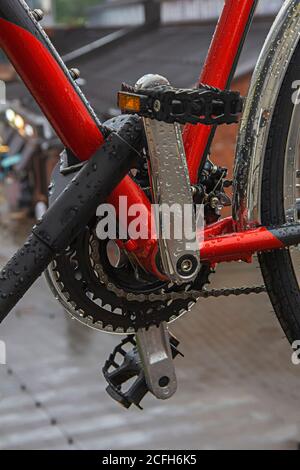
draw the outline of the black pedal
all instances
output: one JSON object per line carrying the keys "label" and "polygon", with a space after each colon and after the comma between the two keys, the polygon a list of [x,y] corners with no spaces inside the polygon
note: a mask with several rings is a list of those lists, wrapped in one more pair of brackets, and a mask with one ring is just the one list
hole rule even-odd
{"label": "black pedal", "polygon": [[136,113],[143,117],[154,119],[168,123],[192,124],[217,125],[237,123],[243,108],[243,100],[239,92],[228,90],[221,90],[201,83],[198,88],[192,89],[178,89],[168,85],[161,85],[150,88],[137,91],[129,85],[123,83],[122,88],[118,95],[118,105],[122,112],[135,114]]}
{"label": "black pedal", "polygon": [[[128,409],[133,404],[142,409],[140,403],[149,390],[146,381],[141,361],[134,336],[127,336],[116,347],[106,362],[102,370],[104,376],[108,384],[106,390],[110,397]],[[170,335],[170,341],[173,359],[178,355],[183,355],[178,351],[179,342],[175,337]],[[131,381],[135,378],[134,382]]]}

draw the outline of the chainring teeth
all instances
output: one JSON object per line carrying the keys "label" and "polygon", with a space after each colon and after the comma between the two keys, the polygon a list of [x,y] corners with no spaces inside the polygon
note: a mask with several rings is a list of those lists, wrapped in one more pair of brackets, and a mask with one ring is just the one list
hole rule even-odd
{"label": "chainring teeth", "polygon": [[[182,291],[167,292],[163,289],[159,289],[160,293],[154,292],[146,294],[127,292],[115,285],[104,272],[99,255],[99,242],[93,231],[89,230],[88,237],[84,238],[89,241],[84,245],[87,251],[89,268],[82,266],[82,258],[79,254],[79,246],[82,250],[82,240],[76,240],[73,249],[69,249],[64,254],[57,257],[49,266],[47,280],[56,297],[70,315],[86,325],[106,332],[120,334],[134,334],[139,328],[161,323],[162,321],[173,322],[180,316],[190,311],[196,302],[195,296],[190,296],[186,288]],[[210,270],[205,270],[201,284],[203,285],[208,282]],[[87,279],[83,278],[87,273],[92,274],[94,278]],[[76,270],[81,273],[82,277],[76,279],[75,274]],[[92,290],[96,287],[98,291]]]}

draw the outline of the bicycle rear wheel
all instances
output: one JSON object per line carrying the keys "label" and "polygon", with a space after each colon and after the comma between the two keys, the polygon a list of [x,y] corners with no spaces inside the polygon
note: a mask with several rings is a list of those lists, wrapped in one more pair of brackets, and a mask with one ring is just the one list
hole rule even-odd
{"label": "bicycle rear wheel", "polygon": [[[298,45],[291,60],[276,103],[267,145],[263,171],[261,207],[262,211],[262,223],[267,226],[293,222],[300,222],[300,104],[296,104],[299,98],[295,92],[295,82],[300,79],[300,46]],[[287,249],[260,254],[259,259],[262,272],[267,290],[275,312],[287,337],[290,342],[300,338],[300,245]]]}

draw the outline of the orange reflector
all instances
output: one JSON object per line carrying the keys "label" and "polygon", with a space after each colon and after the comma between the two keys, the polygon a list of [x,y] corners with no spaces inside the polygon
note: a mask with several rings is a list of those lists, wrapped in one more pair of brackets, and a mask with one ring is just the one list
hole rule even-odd
{"label": "orange reflector", "polygon": [[140,112],[141,108],[141,104],[140,97],[129,93],[123,92],[119,92],[118,95],[118,106],[121,110],[125,111],[136,112]]}
{"label": "orange reflector", "polygon": [[0,148],[0,153],[5,153],[9,152],[10,148],[9,147],[5,145],[1,145]]}

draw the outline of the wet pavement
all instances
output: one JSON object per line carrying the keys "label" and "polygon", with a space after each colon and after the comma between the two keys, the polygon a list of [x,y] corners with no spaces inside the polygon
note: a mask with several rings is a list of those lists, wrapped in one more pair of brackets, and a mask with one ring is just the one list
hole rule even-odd
{"label": "wet pavement", "polygon": [[[0,328],[0,339],[7,343],[7,366],[0,366],[0,449],[253,449],[296,449],[300,438],[300,410],[298,405],[300,393],[300,368],[291,364],[291,350],[278,325],[267,296],[263,294],[255,296],[201,300],[191,313],[177,321],[172,330],[181,341],[181,349],[186,357],[176,359],[179,387],[176,396],[165,402],[159,402],[149,395],[143,402],[144,412],[136,409],[125,410],[111,400],[105,392],[105,382],[101,374],[101,367],[119,338],[91,330],[70,319],[51,295],[42,277]],[[237,263],[220,266],[214,278],[212,287],[225,287],[262,283],[257,266]],[[0,260],[1,266],[14,251],[23,238],[24,232],[16,222],[8,229],[1,227]]]}

